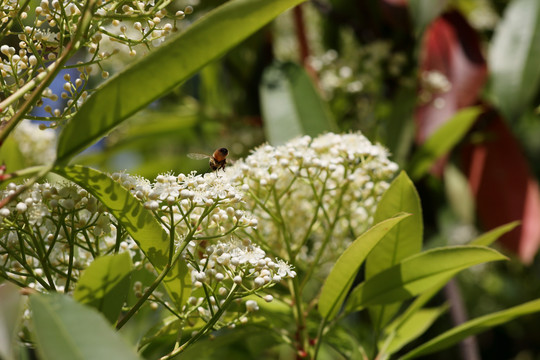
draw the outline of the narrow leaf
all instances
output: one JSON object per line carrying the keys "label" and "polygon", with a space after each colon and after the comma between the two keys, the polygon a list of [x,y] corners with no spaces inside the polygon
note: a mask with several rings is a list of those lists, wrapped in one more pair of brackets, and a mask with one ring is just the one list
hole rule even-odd
{"label": "narrow leaf", "polygon": [[20,294],[20,289],[16,286],[7,282],[0,285],[0,358],[2,359],[11,360],[16,358],[15,352],[17,335],[21,321],[23,310],[22,296]]}
{"label": "narrow leaf", "polygon": [[483,234],[472,241],[471,241],[470,245],[483,246],[489,246],[498,239],[498,238],[516,228],[520,223],[519,221],[515,221],[508,224],[500,226],[490,231]]}
{"label": "narrow leaf", "polygon": [[486,262],[506,259],[506,257],[494,250],[489,248],[472,246],[457,246],[451,247],[432,249],[410,257],[396,265],[374,276],[358,286],[352,291],[346,306],[346,312],[359,310],[366,306],[378,304],[387,304],[404,300],[422,293],[438,284],[443,280],[448,280],[460,271],[471,266]]}
{"label": "narrow leaf", "polygon": [[117,321],[130,287],[130,274],[132,266],[131,258],[128,252],[120,254],[105,256],[95,259],[83,273],[78,282],[73,295],[74,299],[83,304],[93,307],[102,313],[106,317],[109,322],[113,324]]}
{"label": "narrow leaf", "polygon": [[398,328],[387,331],[386,337],[386,341],[382,341],[379,343],[379,347],[384,354],[393,354],[410,342],[414,340],[424,333],[435,321],[442,314],[446,311],[447,306],[439,306],[441,307],[420,310],[413,315]]}
{"label": "narrow leaf", "polygon": [[[54,172],[79,185],[88,191],[106,206],[110,212],[126,229],[157,270],[163,270],[168,262],[169,240],[169,235],[154,217],[151,211],[147,210],[140,201],[133,196],[129,191],[100,171],[86,167],[75,165],[76,166],[59,167],[53,168]],[[164,282],[171,297],[179,307],[188,296],[187,292],[190,287],[186,276],[187,266],[184,261],[180,259],[177,266],[170,270]]]}
{"label": "narrow leaf", "polygon": [[325,103],[315,89],[309,76],[301,66],[288,62],[286,63],[276,63],[265,70],[260,88],[261,103],[266,137],[272,145],[280,145],[293,138],[302,135],[316,136],[324,132],[335,130],[335,123],[328,110]]}
{"label": "narrow leaf", "polygon": [[101,314],[93,309],[78,303],[68,296],[61,294],[35,294],[30,297],[30,307],[32,311],[32,320],[34,332],[34,337],[40,359],[51,360],[107,359],[126,360],[139,359],[135,352],[119,334],[113,330]]}
{"label": "narrow leaf", "polygon": [[522,316],[534,313],[540,311],[540,298],[512,308],[487,315],[481,317],[467,322],[455,327],[418,347],[405,355],[401,359],[409,359],[424,355],[430,354],[447,348],[472,335],[480,333],[498,325],[508,322]]}
{"label": "narrow leaf", "polygon": [[413,180],[421,178],[430,168],[437,159],[451,150],[464,136],[483,110],[478,107],[471,107],[460,111],[449,120],[438,128],[426,141],[418,150],[414,155],[409,166],[408,172]]}
{"label": "narrow leaf", "polygon": [[64,163],[105,135],[117,125],[133,114],[167,93],[193,75],[208,63],[218,58],[287,9],[302,2],[303,0],[237,0],[226,3],[208,14],[180,34],[105,83],[88,99],[65,127],[60,135],[57,151],[57,163]]}
{"label": "narrow leaf", "polygon": [[502,21],[497,26],[489,53],[490,81],[491,94],[495,102],[508,119],[515,120],[527,109],[531,107],[540,82],[540,67],[537,60],[540,56],[540,2],[536,0],[515,0],[510,3],[506,9]]}
{"label": "narrow leaf", "polygon": [[[366,280],[383,271],[398,263],[402,260],[421,251],[422,247],[423,232],[422,213],[420,199],[412,182],[408,177],[406,173],[402,171],[383,195],[378,205],[374,218],[375,224],[399,212],[411,213],[412,215],[395,226],[384,236],[369,254],[366,260]],[[376,327],[381,327],[399,310],[399,304],[390,306],[370,308],[370,314]]]}
{"label": "narrow leaf", "polygon": [[402,214],[378,223],[356,239],[345,251],[338,259],[327,278],[322,288],[318,306],[319,312],[324,318],[330,318],[335,316],[340,308],[359,268],[375,245],[397,224],[408,216],[408,214]]}

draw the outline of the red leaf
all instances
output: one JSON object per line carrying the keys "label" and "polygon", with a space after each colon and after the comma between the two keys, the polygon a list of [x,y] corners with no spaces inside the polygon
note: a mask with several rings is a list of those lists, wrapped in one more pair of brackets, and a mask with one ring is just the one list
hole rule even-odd
{"label": "red leaf", "polygon": [[[450,118],[460,109],[475,104],[486,79],[486,62],[481,52],[479,39],[476,33],[459,12],[453,11],[444,14],[431,23],[425,32],[420,54],[420,104],[417,108],[415,113],[417,128],[416,137],[417,143],[423,143],[436,129]],[[432,81],[433,74],[443,74],[447,81],[447,86],[443,86],[445,78],[439,77],[443,82]]]}
{"label": "red leaf", "polygon": [[465,172],[467,173],[472,191],[476,199],[479,219],[486,229],[491,229],[515,220],[520,220],[522,225],[502,237],[500,241],[504,246],[518,255],[524,263],[531,263],[540,245],[540,192],[538,183],[532,175],[528,164],[522,153],[520,145],[499,115],[492,111],[481,116],[480,122],[486,125],[485,132],[486,137],[483,142],[468,145],[463,151]]}

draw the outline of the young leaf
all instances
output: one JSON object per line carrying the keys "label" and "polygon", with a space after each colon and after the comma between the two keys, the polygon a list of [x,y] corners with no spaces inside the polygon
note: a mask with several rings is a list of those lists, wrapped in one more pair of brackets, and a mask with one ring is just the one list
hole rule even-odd
{"label": "young leaf", "polygon": [[23,306],[22,297],[20,293],[20,289],[16,286],[8,282],[6,282],[0,285],[0,358],[2,359],[11,360],[17,358],[15,355],[17,333],[20,325],[23,311]]}
{"label": "young leaf", "polygon": [[[377,207],[374,217],[374,224],[399,212],[411,213],[412,215],[395,226],[382,238],[369,254],[366,260],[365,277],[369,279],[378,273],[398,263],[403,259],[420,252],[422,248],[423,231],[422,214],[420,199],[412,182],[403,170],[383,195]],[[399,304],[388,306],[370,308],[370,314],[376,327],[381,327],[399,310]]]}
{"label": "young leaf", "polygon": [[35,294],[30,297],[30,308],[32,312],[32,319],[35,343],[41,359],[48,360],[102,359],[130,360],[139,358],[135,352],[119,334],[113,330],[101,314],[93,309],[78,303],[68,296],[61,294]]}
{"label": "young leaf", "polygon": [[356,311],[366,306],[377,304],[387,304],[404,300],[419,294],[431,288],[444,280],[448,280],[460,271],[471,266],[486,262],[506,259],[506,257],[494,250],[489,248],[472,246],[455,246],[429,250],[410,257],[367,280],[355,288],[351,293],[346,306],[346,312]]}
{"label": "young leaf", "polygon": [[106,317],[109,322],[113,324],[117,321],[130,287],[130,274],[132,266],[131,257],[127,252],[121,254],[105,256],[95,259],[83,273],[78,282],[73,295],[74,299],[83,304],[91,306],[98,310]]}
{"label": "young leaf", "polygon": [[[157,270],[163,270],[168,262],[169,236],[149,210],[125,188],[100,171],[86,167],[75,165],[76,166],[56,167],[52,171],[72,181],[87,190],[106,206],[111,214],[123,225]],[[178,306],[182,305],[189,295],[189,277],[186,276],[187,266],[181,258],[176,267],[170,270],[164,281],[169,294]]]}
{"label": "young leaf", "polygon": [[373,248],[392,228],[409,215],[407,214],[402,214],[381,222],[375,225],[360,236],[350,245],[338,259],[327,278],[322,288],[318,306],[319,313],[325,318],[331,318],[335,316],[340,308],[359,268],[369,253]]}
{"label": "young leaf", "polygon": [[509,120],[517,120],[524,110],[532,106],[532,102],[540,84],[540,68],[537,61],[540,56],[540,2],[536,0],[515,0],[510,3],[505,11],[503,19],[496,28],[489,54],[490,80],[490,90],[496,104]]}
{"label": "young leaf", "polygon": [[335,130],[335,123],[329,111],[314,87],[310,78],[302,67],[290,62],[285,63],[277,63],[267,68],[264,73],[260,88],[261,105],[263,114],[266,137],[272,145],[280,145],[293,138],[302,135],[316,136],[324,132]]}
{"label": "young leaf", "polygon": [[60,134],[57,151],[57,163],[66,163],[74,156],[105,135],[117,125],[136,112],[170,91],[193,75],[209,62],[218,58],[287,9],[302,2],[304,0],[237,0],[226,3],[202,18],[178,36],[172,39],[101,86],[81,107]]}
{"label": "young leaf", "polygon": [[402,357],[403,360],[433,353],[444,349],[468,337],[482,332],[496,326],[510,321],[522,316],[534,313],[540,311],[540,298],[509,309],[486,315],[459,325],[414,349]]}
{"label": "young leaf", "polygon": [[481,113],[482,109],[478,107],[471,107],[460,111],[449,120],[438,128],[426,141],[413,156],[410,163],[408,172],[413,180],[421,178],[430,168],[437,159],[449,151],[460,141]]}

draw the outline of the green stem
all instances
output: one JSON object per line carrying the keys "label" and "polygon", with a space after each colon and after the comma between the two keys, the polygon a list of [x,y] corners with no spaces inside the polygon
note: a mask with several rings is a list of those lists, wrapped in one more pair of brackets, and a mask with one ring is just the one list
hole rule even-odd
{"label": "green stem", "polygon": [[180,353],[186,349],[190,345],[195,342],[201,337],[211,330],[231,303],[235,298],[235,293],[237,288],[237,284],[234,284],[228,296],[223,304],[220,308],[216,313],[204,327],[186,342],[184,344],[177,348],[167,355],[159,359],[162,360],[167,360],[172,358]]}
{"label": "green stem", "polygon": [[161,273],[154,281],[151,285],[144,293],[138,301],[118,323],[116,329],[118,330],[124,326],[127,322],[140,308],[144,304],[148,298],[152,293],[161,283],[169,272],[173,267],[180,257],[184,249],[188,245],[189,241],[184,241],[181,248],[177,252],[172,259],[171,262],[166,265],[164,269]]}

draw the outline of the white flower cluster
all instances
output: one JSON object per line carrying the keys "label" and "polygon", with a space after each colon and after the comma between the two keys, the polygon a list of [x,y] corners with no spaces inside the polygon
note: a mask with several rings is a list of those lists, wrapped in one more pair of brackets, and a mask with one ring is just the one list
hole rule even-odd
{"label": "white flower cluster", "polygon": [[359,235],[369,227],[380,196],[386,190],[398,167],[388,159],[388,151],[381,146],[373,144],[360,133],[338,134],[328,133],[313,139],[308,136],[295,139],[282,146],[262,145],[244,160],[237,162],[225,172],[233,183],[241,184],[247,195],[248,207],[259,220],[259,227],[256,233],[257,238],[276,254],[298,264],[291,256],[299,255],[301,261],[312,262],[320,248],[328,243],[326,250],[320,255],[322,260],[332,261]]}
{"label": "white flower cluster", "polygon": [[[82,270],[86,268],[95,257],[117,250],[121,252],[130,250],[137,251],[137,246],[131,238],[118,239],[116,228],[112,223],[110,216],[99,202],[85,190],[71,183],[54,184],[44,183],[34,185],[19,195],[16,200],[0,209],[0,273],[22,286],[28,286],[40,290],[45,289],[63,291],[66,284],[70,284],[67,290],[71,290]],[[21,185],[10,183],[5,190],[0,192],[0,200],[14,193]]]}
{"label": "white flower cluster", "polygon": [[[100,62],[109,58],[122,48],[127,48],[130,56],[136,55],[136,47],[147,49],[150,44],[157,45],[176,28],[176,21],[184,18],[186,13],[192,13],[192,8],[188,7],[183,11],[178,11],[174,14],[168,14],[162,3],[151,0],[125,1],[113,0],[98,0],[87,30],[80,43],[89,50],[89,56],[86,62],[80,62],[78,69],[81,75],[73,80],[69,74],[64,75],[65,81],[61,97],[68,102],[54,109],[49,105],[43,109],[54,119],[59,119],[76,111],[89,94],[86,88],[92,67],[101,67]],[[56,60],[65,49],[67,41],[75,38],[87,1],[77,0],[41,0],[34,9],[27,5],[23,10],[21,1],[2,1],[0,8],[0,20],[2,24],[12,21],[14,26],[3,26],[3,36],[12,35],[18,36],[18,45],[1,45],[0,52],[4,55],[0,63],[0,72],[3,80],[0,85],[5,99],[20,90],[27,83],[35,80],[38,75],[44,72],[50,62]],[[7,119],[15,113],[18,102],[14,100],[2,110],[2,120]],[[46,88],[36,106],[42,106],[44,97],[57,103],[59,97],[50,90]],[[109,76],[108,72],[102,69],[101,74],[104,78]]]}
{"label": "white flower cluster", "polygon": [[22,155],[30,163],[27,165],[43,165],[50,164],[55,160],[56,154],[56,150],[57,136],[55,131],[51,129],[41,129],[40,125],[27,121],[22,121],[16,128],[13,134],[14,139],[18,145]]}
{"label": "white flower cluster", "polygon": [[[196,308],[198,314],[206,320],[210,318],[212,313],[216,313],[230,295],[235,283],[240,289],[232,295],[239,301],[244,297],[271,287],[287,278],[294,278],[296,273],[291,266],[282,260],[273,260],[258,246],[247,240],[232,238],[228,241],[219,241],[214,245],[208,246],[198,264],[190,264],[192,280],[195,288],[194,295],[188,301],[188,308]],[[247,321],[247,313],[258,310],[257,302],[247,299],[245,312],[241,307],[237,312],[229,312],[221,319],[226,322],[221,326],[232,326]],[[274,299],[271,295],[262,296],[268,303]],[[206,292],[202,291],[202,287],[206,287]],[[212,293],[208,296],[204,296],[208,292]]]}
{"label": "white flower cluster", "polygon": [[115,173],[111,177],[119,182],[143,202],[145,207],[155,212],[167,230],[171,230],[173,224],[179,240],[178,246],[189,235],[190,248],[193,252],[199,241],[223,237],[230,234],[240,228],[253,228],[257,226],[257,220],[249,213],[242,210],[242,193],[225,178],[214,174],[208,174],[204,175],[193,173],[187,175],[183,174],[176,176],[169,173],[158,175],[153,183],[139,177],[134,177],[124,173]]}

